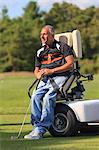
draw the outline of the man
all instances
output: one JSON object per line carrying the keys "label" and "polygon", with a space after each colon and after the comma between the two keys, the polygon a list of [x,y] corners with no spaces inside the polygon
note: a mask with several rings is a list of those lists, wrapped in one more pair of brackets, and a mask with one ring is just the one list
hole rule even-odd
{"label": "man", "polygon": [[43,27],[41,31],[41,36],[42,48],[37,51],[37,55],[36,58],[34,75],[39,79],[43,76],[43,77],[39,84],[35,93],[35,94],[32,95],[31,102],[31,108],[32,112],[31,117],[31,122],[34,127],[32,132],[31,132],[27,135],[25,135],[24,139],[38,139],[42,138],[45,132],[49,129],[53,122],[54,118],[54,114],[55,102],[57,98],[57,93],[53,87],[50,81],[50,78],[53,78],[56,84],[57,84],[60,88],[66,79],[67,79],[71,69],[73,69],[74,60],[73,59],[73,53],[69,46],[66,44],[61,43],[55,40],[54,37],[54,30],[52,26],[51,25],[47,25]]}

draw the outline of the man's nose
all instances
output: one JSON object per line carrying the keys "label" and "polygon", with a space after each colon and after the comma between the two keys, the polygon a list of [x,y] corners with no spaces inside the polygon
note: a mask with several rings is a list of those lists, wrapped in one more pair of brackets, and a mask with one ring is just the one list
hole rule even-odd
{"label": "man's nose", "polygon": [[44,38],[44,34],[41,34],[41,38]]}
{"label": "man's nose", "polygon": [[41,37],[41,39],[45,39],[44,34],[42,34]]}

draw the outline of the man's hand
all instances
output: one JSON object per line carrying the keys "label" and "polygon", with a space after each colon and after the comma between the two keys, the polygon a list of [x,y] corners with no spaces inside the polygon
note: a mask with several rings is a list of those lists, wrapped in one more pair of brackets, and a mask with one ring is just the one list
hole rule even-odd
{"label": "man's hand", "polygon": [[44,69],[39,69],[37,66],[34,72],[34,74],[38,80],[39,79],[44,75]]}
{"label": "man's hand", "polygon": [[44,74],[45,75],[50,75],[54,73],[54,69],[49,69],[45,68],[44,70],[43,68]]}
{"label": "man's hand", "polygon": [[44,74],[44,70],[42,69],[40,70],[39,70],[37,74],[37,78],[40,79]]}
{"label": "man's hand", "polygon": [[50,75],[54,73],[54,69],[42,68],[44,69],[39,69],[39,67],[36,67],[35,72],[34,70],[34,75],[35,75],[37,79],[39,79],[43,76]]}

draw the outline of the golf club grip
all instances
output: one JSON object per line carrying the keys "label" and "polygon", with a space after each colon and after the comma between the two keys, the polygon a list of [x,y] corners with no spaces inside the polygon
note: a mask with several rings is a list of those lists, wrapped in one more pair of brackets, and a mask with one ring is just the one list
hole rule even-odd
{"label": "golf club grip", "polygon": [[36,79],[29,88],[28,91],[28,95],[31,99],[31,95],[30,92],[32,88],[36,83],[38,80],[39,79]]}

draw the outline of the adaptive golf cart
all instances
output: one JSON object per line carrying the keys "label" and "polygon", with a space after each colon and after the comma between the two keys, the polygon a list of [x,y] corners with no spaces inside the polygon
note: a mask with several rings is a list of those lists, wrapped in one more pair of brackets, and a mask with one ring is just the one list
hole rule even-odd
{"label": "adaptive golf cart", "polygon": [[[86,76],[82,75],[81,76],[79,64],[77,59],[75,62],[75,67],[73,71],[71,72],[70,76],[64,85],[61,90],[62,96],[58,99],[56,104],[55,113],[54,122],[49,131],[53,136],[70,136],[74,135],[78,133],[78,131],[82,132],[86,132],[99,131],[99,99],[95,100],[87,100],[83,99],[83,93],[85,90],[84,86],[83,86],[82,82],[88,80],[93,80],[93,76],[92,74],[84,75]],[[74,30],[73,32],[64,33],[55,35],[56,40],[61,40],[59,41],[65,42],[71,47],[73,48],[76,58],[80,58],[82,57],[82,53],[81,38],[80,33],[78,30]],[[76,84],[73,86],[74,82]],[[84,81],[83,79],[84,77]]]}
{"label": "adaptive golf cart", "polygon": [[[99,99],[97,100],[87,100],[83,99],[83,93],[85,90],[85,89],[82,83],[83,81],[88,80],[93,80],[93,75],[91,74],[85,75],[81,75],[80,70],[80,69],[77,58],[81,58],[82,57],[82,53],[81,40],[80,33],[78,30],[74,30],[73,32],[64,33],[60,34],[56,34],[55,37],[56,40],[60,40],[62,42],[66,42],[69,46],[73,48],[75,54],[76,60],[74,65],[75,65],[74,69],[71,73],[68,79],[64,84],[62,88],[60,89],[61,93],[58,97],[56,103],[55,111],[54,122],[52,126],[50,127],[49,132],[54,136],[71,136],[77,134],[79,130],[81,132],[86,130],[87,131],[92,131],[97,129],[99,132],[99,126],[95,124],[98,123],[99,123]],[[31,87],[29,89],[29,93],[27,94],[31,95],[30,94]],[[91,125],[93,124],[94,126]]]}
{"label": "adaptive golf cart", "polygon": [[[98,131],[99,133],[99,99],[95,100],[87,100],[83,99],[83,93],[85,90],[84,86],[83,86],[82,82],[88,80],[93,80],[93,75],[89,74],[87,75],[83,75],[80,73],[80,69],[77,58],[81,58],[82,57],[82,53],[81,40],[80,33],[77,29],[72,32],[57,34],[55,35],[55,39],[60,41],[62,42],[66,42],[69,46],[73,48],[75,54],[76,60],[74,66],[75,66],[73,71],[71,71],[71,73],[67,80],[64,84],[62,88],[60,90],[59,88],[60,92],[61,93],[57,94],[57,98],[55,110],[54,122],[53,123],[49,130],[50,134],[54,136],[72,136],[77,134],[79,132],[77,131],[83,132],[87,132]],[[27,115],[30,108],[30,103],[29,103],[22,125],[17,136],[11,136],[11,139],[15,139],[19,138],[23,128],[24,124],[26,120]],[[35,84],[39,82],[38,79],[36,79],[29,88],[28,93],[28,94],[31,99],[31,90]],[[83,79],[84,77],[84,81]]]}

